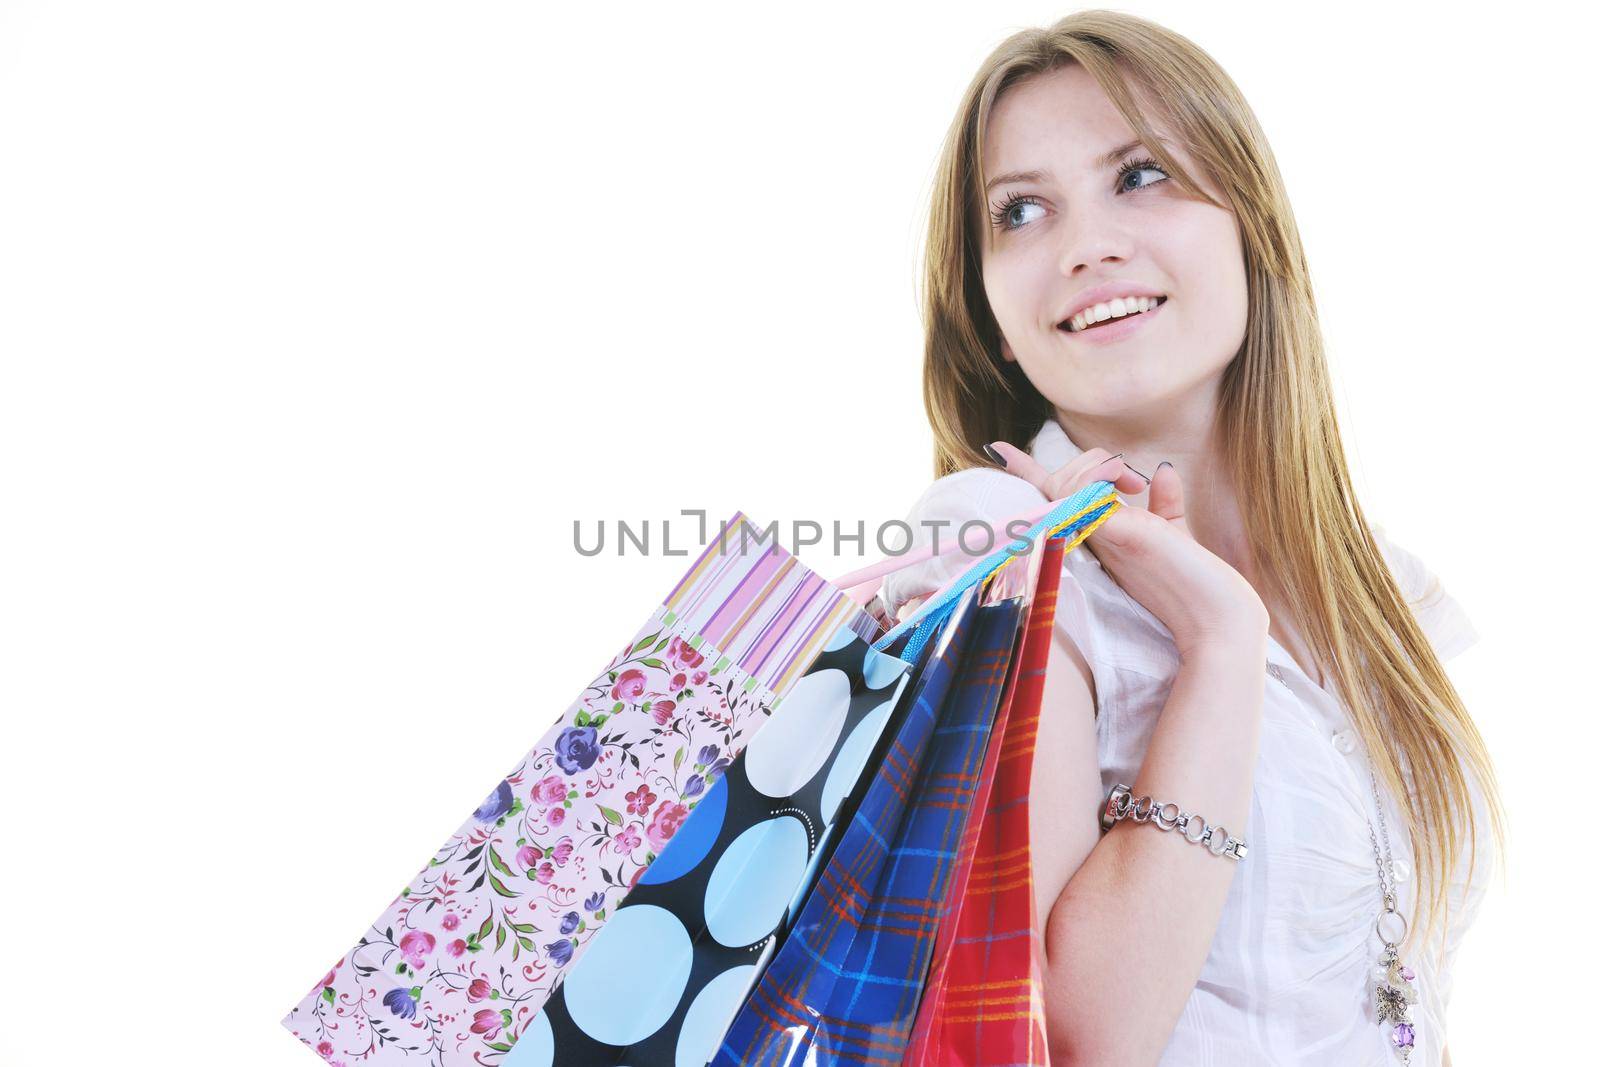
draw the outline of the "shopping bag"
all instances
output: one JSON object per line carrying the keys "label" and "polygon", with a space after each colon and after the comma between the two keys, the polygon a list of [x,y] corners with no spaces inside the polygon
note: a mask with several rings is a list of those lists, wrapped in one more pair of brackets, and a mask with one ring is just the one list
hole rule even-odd
{"label": "shopping bag", "polygon": [[[981,609],[971,651],[959,664],[967,683],[950,701],[948,724],[908,807],[904,800],[911,776],[894,782],[892,760],[886,762],[785,944],[731,1024],[713,1064],[819,1064],[849,1061],[898,1062],[905,1052],[941,916],[948,905],[948,877],[975,791],[977,775],[1021,620],[1020,600],[1013,599]],[[1100,482],[1055,507],[1027,535],[1064,533],[1063,548],[1075,547],[1120,504]],[[909,629],[908,650],[925,638],[927,624],[971,603],[977,586],[1017,557],[999,552],[956,579],[897,630]],[[919,700],[908,726],[921,728],[912,740],[925,745],[941,713]]]}
{"label": "shopping bag", "polygon": [[[871,647],[919,665],[929,635],[945,631],[961,589],[925,606],[908,636],[903,623],[889,632],[844,594],[854,583],[827,584],[761,535],[737,513],[645,624],[361,938],[282,1021],[326,1060],[445,1065],[498,1063],[621,904],[828,642],[880,634]],[[1083,499],[1055,504],[1038,526],[1083,513]],[[1097,495],[1101,517],[1119,504],[1107,482],[1078,494]],[[809,878],[828,851],[816,849]]]}
{"label": "shopping bag", "polygon": [[963,861],[952,888],[953,920],[943,925],[905,1062],[912,1067],[1049,1067],[1043,996],[1042,918],[1036,914],[1032,869],[1029,796],[1047,663],[1051,646],[1064,543],[1052,537],[1041,550],[1016,677],[996,732],[1001,739],[985,768],[988,789],[963,845]]}
{"label": "shopping bag", "polygon": [[965,593],[929,666],[930,680],[901,729],[851,823],[808,898],[788,938],[733,1021],[713,1064],[827,1062],[863,1051],[893,1062],[873,1020],[915,1008],[921,974],[916,962],[921,939],[930,932],[929,913],[937,908],[953,842],[946,840],[971,791],[971,775],[962,781],[961,762],[984,747],[984,718],[992,715],[1015,631],[1016,611],[1005,606],[977,607],[978,589]]}
{"label": "shopping bag", "polygon": [[910,680],[909,664],[873,649],[855,633],[843,629],[718,781],[615,912],[606,927],[520,1035],[503,1067],[703,1065],[715,1050],[727,1021],[755,980],[835,823],[838,810],[854,788]]}
{"label": "shopping bag", "polygon": [[877,638],[882,630],[860,607],[735,513],[646,621],[368,928],[282,1020],[284,1026],[326,1060],[478,1067],[504,1052],[566,974],[714,784],[829,644]]}

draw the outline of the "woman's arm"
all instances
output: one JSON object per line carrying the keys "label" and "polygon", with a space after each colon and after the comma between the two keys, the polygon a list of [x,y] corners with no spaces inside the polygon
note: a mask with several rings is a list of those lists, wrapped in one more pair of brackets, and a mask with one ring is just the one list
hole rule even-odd
{"label": "woman's arm", "polygon": [[[1182,840],[1178,834],[1124,821],[1102,835],[1097,818],[1103,799],[1097,753],[1091,672],[1069,640],[1056,642],[1049,668],[1034,779],[1036,889],[1046,921],[1045,999],[1051,1058],[1057,1065],[1086,1064],[1137,1067],[1158,1062],[1209,950],[1237,863]],[[1132,790],[1170,801],[1245,840],[1264,691],[1265,625],[1205,641],[1184,654]]]}

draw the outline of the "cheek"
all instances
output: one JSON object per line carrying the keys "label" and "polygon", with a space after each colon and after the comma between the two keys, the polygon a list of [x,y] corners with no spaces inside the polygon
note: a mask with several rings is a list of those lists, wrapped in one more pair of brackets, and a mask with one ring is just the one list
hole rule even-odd
{"label": "cheek", "polygon": [[1018,332],[1027,324],[1031,309],[1037,303],[1032,287],[1039,285],[1036,271],[1019,256],[1001,256],[991,259],[984,267],[984,286],[989,305],[1002,331],[1009,334]]}
{"label": "cheek", "polygon": [[1197,224],[1184,229],[1182,241],[1170,247],[1173,257],[1168,270],[1181,288],[1181,318],[1189,335],[1231,355],[1243,340],[1248,311],[1248,290],[1239,238],[1231,216],[1211,209],[1208,214],[1221,217],[1196,220]]}

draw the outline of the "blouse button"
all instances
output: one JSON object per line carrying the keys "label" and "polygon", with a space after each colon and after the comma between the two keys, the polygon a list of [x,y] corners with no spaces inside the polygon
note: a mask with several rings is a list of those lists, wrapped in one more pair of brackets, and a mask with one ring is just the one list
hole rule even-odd
{"label": "blouse button", "polygon": [[1351,754],[1355,749],[1355,741],[1350,731],[1342,730],[1333,734],[1332,743],[1336,750],[1343,754]]}

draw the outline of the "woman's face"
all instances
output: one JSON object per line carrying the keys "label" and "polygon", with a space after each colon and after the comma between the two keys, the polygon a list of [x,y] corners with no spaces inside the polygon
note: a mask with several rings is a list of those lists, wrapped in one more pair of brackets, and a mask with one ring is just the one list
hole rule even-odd
{"label": "woman's face", "polygon": [[[1015,84],[1000,97],[991,115],[983,162],[990,184],[982,264],[986,295],[1003,337],[1001,355],[1018,363],[1030,381],[1058,410],[1088,418],[1160,419],[1187,399],[1213,398],[1217,379],[1244,342],[1248,299],[1240,237],[1234,214],[1187,195],[1138,145],[1106,159],[1136,137],[1087,70],[1071,64]],[[1105,302],[1123,291],[1165,297],[1157,309],[1072,332],[1060,323],[1106,286]],[[1169,138],[1168,149],[1198,181],[1208,181],[1181,146]]]}

